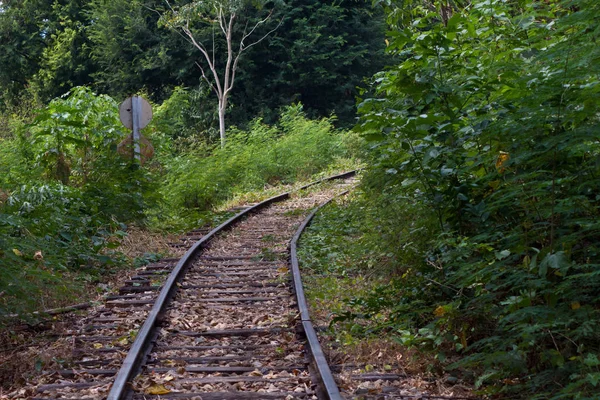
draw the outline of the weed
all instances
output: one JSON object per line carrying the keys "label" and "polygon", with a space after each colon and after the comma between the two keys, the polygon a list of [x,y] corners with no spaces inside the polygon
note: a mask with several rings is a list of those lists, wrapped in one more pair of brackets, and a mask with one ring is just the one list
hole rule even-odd
{"label": "weed", "polygon": [[264,242],[268,243],[277,241],[277,239],[275,235],[271,234],[268,234],[261,237],[261,241]]}

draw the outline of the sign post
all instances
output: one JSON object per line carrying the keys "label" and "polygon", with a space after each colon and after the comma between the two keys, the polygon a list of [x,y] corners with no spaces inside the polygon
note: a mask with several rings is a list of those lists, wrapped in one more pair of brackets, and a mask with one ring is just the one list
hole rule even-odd
{"label": "sign post", "polygon": [[147,100],[139,96],[132,96],[122,102],[119,108],[120,119],[125,127],[132,130],[133,154],[134,159],[141,164],[142,160],[140,143],[142,138],[139,131],[148,125],[152,118],[152,109]]}
{"label": "sign post", "polygon": [[136,96],[132,96],[132,116],[133,140],[133,144],[134,158],[141,164],[140,145],[140,116],[141,112],[140,97]]}

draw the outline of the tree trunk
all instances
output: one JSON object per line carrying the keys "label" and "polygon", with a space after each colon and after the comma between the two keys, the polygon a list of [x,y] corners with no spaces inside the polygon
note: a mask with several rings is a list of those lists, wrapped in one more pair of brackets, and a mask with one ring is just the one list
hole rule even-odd
{"label": "tree trunk", "polygon": [[[225,117],[229,93],[233,87],[239,59],[242,53],[251,47],[261,42],[277,29],[281,25],[281,21],[276,27],[257,40],[249,44],[244,43],[260,25],[266,23],[271,17],[273,10],[263,19],[258,21],[254,26],[248,27],[248,21],[239,41],[239,49],[236,56],[233,44],[234,21],[236,20],[236,7],[232,7],[232,0],[219,0],[214,3],[214,8],[208,13],[215,12],[214,18],[209,18],[219,26],[225,37],[227,45],[227,61],[223,73],[223,83],[220,78],[215,63],[215,42],[213,33],[213,43],[212,58],[208,48],[200,41],[196,40],[189,26],[190,22],[187,18],[179,19],[175,10],[169,15],[176,20],[175,26],[179,25],[195,47],[200,50],[213,75],[214,83],[210,81],[201,65],[197,63],[202,73],[203,78],[218,96],[219,131],[222,149],[226,145]],[[195,1],[193,5],[201,5],[203,1]]]}
{"label": "tree trunk", "polygon": [[219,99],[219,105],[218,109],[219,119],[219,127],[221,143],[221,147],[224,148],[225,146],[225,137],[226,133],[225,128],[225,119],[226,103],[226,99]]}

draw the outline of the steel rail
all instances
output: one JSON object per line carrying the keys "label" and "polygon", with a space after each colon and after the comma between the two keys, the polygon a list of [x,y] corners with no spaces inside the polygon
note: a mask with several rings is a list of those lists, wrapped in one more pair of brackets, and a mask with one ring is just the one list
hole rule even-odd
{"label": "steel rail", "polygon": [[[168,302],[173,296],[177,287],[177,283],[200,250],[202,250],[211,239],[219,233],[228,229],[245,217],[276,202],[280,202],[289,198],[292,192],[291,191],[270,198],[251,207],[235,215],[211,231],[194,244],[179,261],[169,276],[158,296],[146,320],[140,329],[124,361],[115,378],[114,382],[106,400],[123,400],[129,391],[128,383],[139,371],[143,364],[145,355],[150,348],[157,325],[164,315]],[[355,175],[357,171],[351,171],[319,180],[300,187],[297,191],[303,190],[321,183],[338,179],[344,179]]]}
{"label": "steel rail", "polygon": [[[313,357],[328,400],[343,400],[328,363],[324,355],[309,313],[299,267],[299,261],[297,253],[297,243],[304,232],[318,212],[337,198],[347,195],[351,190],[347,190],[330,199],[313,210],[300,226],[290,243],[291,264],[293,284],[301,317],[302,325],[308,341],[310,350]],[[420,394],[418,395],[402,395],[407,398],[439,400],[480,400],[475,397],[453,396],[431,395]]]}
{"label": "steel rail", "polygon": [[310,351],[313,357],[322,384],[328,400],[343,400],[336,383],[319,341],[309,313],[299,267],[299,262],[297,254],[297,243],[300,238],[318,211],[336,198],[341,197],[349,193],[348,190],[325,202],[312,211],[310,215],[305,219],[296,232],[290,243],[291,264],[293,284],[296,296],[302,324],[306,336],[309,344]]}

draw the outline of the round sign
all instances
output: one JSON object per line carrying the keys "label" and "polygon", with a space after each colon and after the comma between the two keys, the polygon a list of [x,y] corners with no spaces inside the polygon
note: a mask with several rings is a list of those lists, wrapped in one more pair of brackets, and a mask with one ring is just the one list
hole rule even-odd
{"label": "round sign", "polygon": [[[129,97],[120,104],[119,111],[120,119],[124,126],[129,129],[133,129],[133,112],[132,97]],[[138,98],[139,108],[139,129],[142,129],[148,125],[152,118],[152,108],[148,101],[141,97],[135,96]]]}

